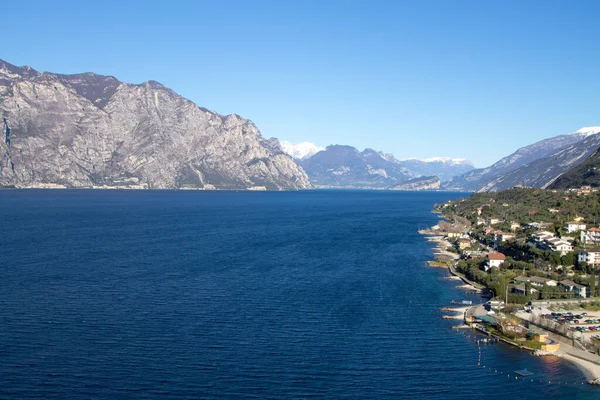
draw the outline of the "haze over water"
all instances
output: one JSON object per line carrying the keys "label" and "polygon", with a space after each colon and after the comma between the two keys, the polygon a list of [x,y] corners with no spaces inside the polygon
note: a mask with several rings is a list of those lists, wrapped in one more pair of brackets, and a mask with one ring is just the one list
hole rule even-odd
{"label": "haze over water", "polygon": [[[435,224],[437,217],[430,212],[434,203],[461,196],[450,193],[339,191],[277,192],[89,191],[6,191],[0,191],[0,223],[3,233],[0,262],[0,399],[44,398],[79,399],[150,398],[368,398],[489,399],[517,397],[532,399],[591,399],[600,396],[599,389],[582,384],[583,376],[572,364],[553,358],[539,358],[503,345],[482,346],[482,365],[477,366],[478,347],[471,334],[450,329],[455,322],[441,319],[439,308],[459,299],[479,300],[456,289],[457,282],[444,280],[445,271],[425,266],[432,248],[416,230]],[[532,381],[514,379],[513,371],[526,368],[535,373]]]}

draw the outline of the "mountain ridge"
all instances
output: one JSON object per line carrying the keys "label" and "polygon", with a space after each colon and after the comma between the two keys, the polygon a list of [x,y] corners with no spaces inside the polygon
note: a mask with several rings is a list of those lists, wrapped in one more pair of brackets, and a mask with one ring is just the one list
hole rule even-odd
{"label": "mountain ridge", "polygon": [[308,175],[312,183],[317,187],[376,188],[386,188],[409,178],[404,169],[400,166],[385,160],[377,151],[370,149],[366,149],[361,152],[352,146],[342,145],[332,145],[310,157],[302,160],[300,164]]}
{"label": "mountain ridge", "polygon": [[593,134],[582,137],[583,139],[558,150],[546,157],[535,160],[489,182],[483,187],[481,191],[499,191],[509,189],[515,186],[520,186],[540,188],[547,188],[558,178],[563,174],[582,164],[592,156],[600,146],[600,134]]}
{"label": "mountain ridge", "polygon": [[448,179],[460,172],[472,169],[472,165],[469,161],[457,164],[453,161],[441,160],[437,158],[429,161],[410,160],[406,161],[397,160],[393,155],[367,148],[362,151],[347,145],[331,145],[311,156],[298,161],[304,169],[312,182],[316,187],[381,188],[388,188],[413,179],[435,176],[440,179]]}
{"label": "mountain ridge", "polygon": [[286,141],[280,141],[283,151],[295,159],[301,160],[312,156],[320,151],[325,150],[325,148],[314,144],[310,142],[305,142],[294,144],[290,142]]}
{"label": "mountain ridge", "polygon": [[[375,164],[378,168],[371,168],[370,176],[378,171],[382,174],[389,175],[390,179],[386,183],[376,179],[367,179],[363,175],[357,183],[346,179],[344,183],[332,176],[326,179],[328,185],[335,187],[363,187],[373,185],[378,188],[385,187],[386,184],[393,185],[408,179],[412,179],[427,176],[437,176],[443,181],[447,180],[454,176],[475,168],[469,160],[463,158],[437,157],[432,157],[425,159],[412,158],[404,160],[398,160],[394,155],[366,147],[362,152],[352,146],[344,145],[331,145],[324,148],[315,145],[309,142],[300,143],[295,145],[289,142],[282,141],[283,150],[293,156],[303,167],[312,181],[321,182],[324,178],[325,171],[316,171],[324,161],[325,154],[335,148],[346,148],[358,157],[363,157],[366,165]],[[328,163],[329,172],[336,175],[347,174],[350,169],[341,158],[339,154],[335,155],[329,155],[336,158]],[[317,157],[321,159],[318,163],[307,161],[321,152],[326,152]]]}
{"label": "mountain ridge", "polygon": [[[532,144],[521,147],[509,155],[484,168],[479,168],[457,176],[442,184],[442,188],[446,190],[471,191],[478,191],[497,190],[494,185],[490,185],[490,183],[501,179],[506,175],[524,166],[532,163],[537,160],[545,158],[564,148],[586,139],[590,135],[580,134],[576,131],[570,134],[561,135],[541,140]],[[521,184],[517,181],[514,185]]]}
{"label": "mountain ridge", "polygon": [[93,187],[99,185],[118,185],[125,181],[152,188],[243,189],[257,187],[279,190],[307,189],[311,187],[307,176],[291,157],[284,153],[276,138],[264,139],[255,124],[235,114],[221,115],[198,106],[156,81],[148,81],[138,84],[122,82],[115,78],[91,73],[65,75],[45,72],[41,74],[29,67],[18,67],[0,60],[0,112],[7,121],[11,132],[11,142],[0,143],[0,150],[3,155],[0,185],[26,187],[47,184],[56,184],[71,187]]}

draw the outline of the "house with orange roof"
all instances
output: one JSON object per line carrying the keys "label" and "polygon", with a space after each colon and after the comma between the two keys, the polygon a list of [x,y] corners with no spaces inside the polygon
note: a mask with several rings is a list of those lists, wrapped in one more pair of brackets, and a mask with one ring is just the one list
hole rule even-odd
{"label": "house with orange roof", "polygon": [[499,252],[490,252],[487,256],[487,262],[484,267],[486,272],[490,269],[493,268],[501,268],[501,267],[504,263],[506,258],[505,255]]}

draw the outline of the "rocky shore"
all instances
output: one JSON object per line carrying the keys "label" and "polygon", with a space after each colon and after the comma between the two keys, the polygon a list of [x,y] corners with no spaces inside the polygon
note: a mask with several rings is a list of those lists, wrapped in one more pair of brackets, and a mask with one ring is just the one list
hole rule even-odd
{"label": "rocky shore", "polygon": [[458,254],[447,250],[452,247],[451,243],[445,239],[445,235],[440,229],[438,225],[425,230],[420,230],[419,233],[423,235],[427,236],[427,241],[435,243],[436,245],[433,251],[435,260],[440,261],[451,261],[456,260],[460,257]]}

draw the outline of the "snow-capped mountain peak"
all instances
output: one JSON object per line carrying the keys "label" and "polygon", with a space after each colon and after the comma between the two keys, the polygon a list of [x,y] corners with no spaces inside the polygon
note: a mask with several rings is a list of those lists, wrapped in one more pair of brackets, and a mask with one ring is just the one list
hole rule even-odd
{"label": "snow-capped mountain peak", "polygon": [[376,152],[384,159],[387,161],[394,163],[396,163],[396,164],[400,162],[393,154],[389,153],[385,153],[381,151]]}
{"label": "snow-capped mountain peak", "polygon": [[600,126],[591,126],[589,127],[584,127],[572,133],[572,135],[588,136],[600,133]]}
{"label": "snow-capped mountain peak", "polygon": [[308,158],[321,151],[326,149],[316,145],[310,142],[304,142],[296,144],[291,143],[286,141],[280,141],[281,146],[284,152],[290,155],[295,159],[303,159]]}
{"label": "snow-capped mountain peak", "polygon": [[432,157],[430,158],[423,159],[420,161],[427,162],[439,162],[449,164],[470,164],[472,163],[465,158],[461,158],[439,157]]}
{"label": "snow-capped mountain peak", "polygon": [[425,163],[440,163],[452,165],[468,165],[472,166],[472,162],[465,158],[436,157],[432,157],[428,158],[420,159],[414,158],[410,158],[405,161],[417,161]]}

